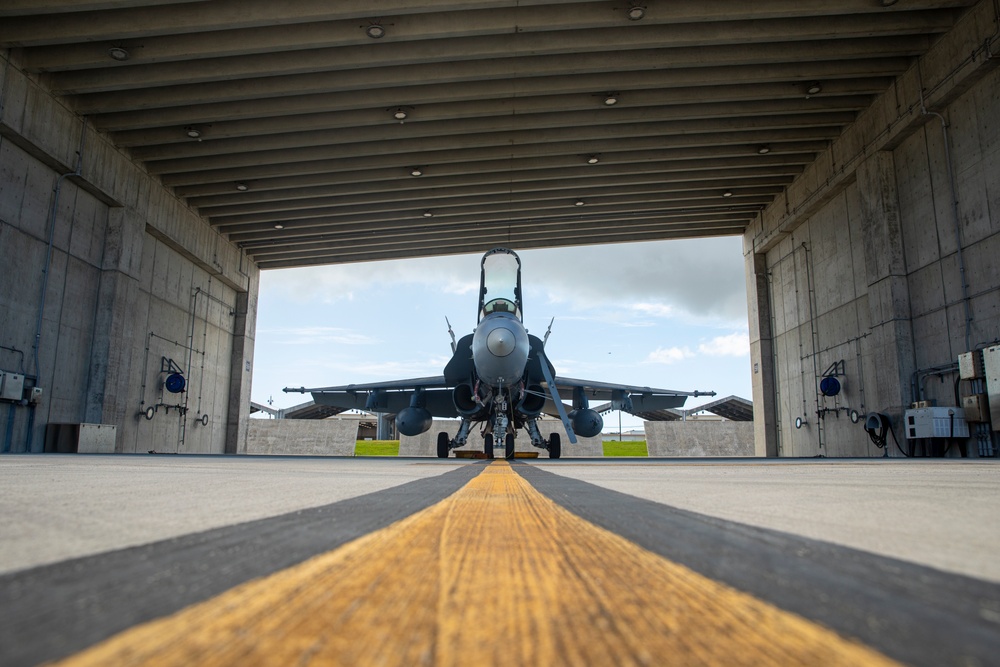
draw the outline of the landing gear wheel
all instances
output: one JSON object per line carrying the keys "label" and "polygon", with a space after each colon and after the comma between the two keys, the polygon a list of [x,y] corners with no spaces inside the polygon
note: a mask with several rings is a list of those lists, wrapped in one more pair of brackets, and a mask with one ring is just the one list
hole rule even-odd
{"label": "landing gear wheel", "polygon": [[559,459],[561,456],[561,436],[557,433],[552,433],[549,440],[549,459]]}
{"label": "landing gear wheel", "polygon": [[449,452],[450,437],[448,433],[444,432],[440,432],[438,435],[437,444],[437,454],[438,458],[448,458]]}
{"label": "landing gear wheel", "polygon": [[514,459],[515,449],[515,445],[514,443],[515,439],[513,434],[507,434],[505,438],[505,459],[509,460]]}
{"label": "landing gear wheel", "polygon": [[495,458],[494,449],[494,440],[492,434],[486,434],[484,437],[484,451],[486,458],[491,460]]}

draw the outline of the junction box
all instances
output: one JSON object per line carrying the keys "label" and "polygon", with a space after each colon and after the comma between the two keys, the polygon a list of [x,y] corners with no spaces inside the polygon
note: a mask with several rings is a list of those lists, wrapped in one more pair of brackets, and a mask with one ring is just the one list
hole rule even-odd
{"label": "junction box", "polygon": [[0,371],[0,400],[9,401],[21,401],[23,397],[24,385],[24,375],[6,371]]}

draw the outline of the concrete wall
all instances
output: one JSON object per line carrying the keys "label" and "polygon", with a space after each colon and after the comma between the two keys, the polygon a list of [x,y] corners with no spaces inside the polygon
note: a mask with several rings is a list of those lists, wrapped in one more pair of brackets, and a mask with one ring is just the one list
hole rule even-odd
{"label": "concrete wall", "polygon": [[[1000,135],[1000,70],[980,50],[993,28],[991,7],[983,2],[850,128],[745,234],[757,455],[775,456],[881,456],[859,425],[849,422],[847,410],[884,412],[894,419],[898,438],[903,439],[902,412],[917,396],[910,389],[914,371],[955,362],[959,353],[1000,337]],[[843,362],[843,393],[834,399],[818,395],[818,378],[836,362]],[[922,397],[954,406],[954,374],[929,379]],[[953,198],[940,117],[921,113],[921,90],[927,107],[947,120],[956,193]],[[971,324],[967,333],[958,248],[962,247]],[[958,233],[951,201],[957,200]],[[801,429],[793,425],[798,416],[806,422]],[[890,455],[898,455],[890,437]]]}
{"label": "concrete wall", "polygon": [[754,424],[750,422],[722,421],[660,421],[658,422],[644,422],[648,456],[653,457],[714,457],[754,456]]}
{"label": "concrete wall", "polygon": [[313,420],[283,419],[279,420],[261,419],[251,419],[248,426],[245,450],[245,454],[337,456],[354,456],[358,432],[358,421],[341,419]]}
{"label": "concrete wall", "polygon": [[[435,419],[431,429],[418,436],[401,436],[399,456],[436,456],[437,434],[442,431],[448,432],[453,438],[459,427],[459,421]],[[538,421],[539,431],[547,438],[556,430],[562,435],[562,458],[583,457],[603,457],[602,437],[588,438],[579,438],[576,445],[570,444],[561,422],[554,420]],[[526,432],[522,429],[515,440],[515,452],[537,452],[541,458],[547,457],[548,453],[544,450],[533,447]],[[479,427],[474,427],[468,439],[468,446],[456,451],[484,451],[484,440],[479,436]],[[496,455],[502,457],[502,448],[495,450]]]}
{"label": "concrete wall", "polygon": [[[0,55],[0,273],[0,347],[0,370],[24,370],[29,383],[45,390],[36,407],[0,405],[0,450],[42,451],[46,423],[99,423],[117,426],[116,452],[236,452],[246,436],[259,270],[203,220],[82,120]],[[162,358],[171,359],[187,376],[188,392],[176,396],[163,391]],[[139,418],[142,409],[159,404],[153,419]]]}

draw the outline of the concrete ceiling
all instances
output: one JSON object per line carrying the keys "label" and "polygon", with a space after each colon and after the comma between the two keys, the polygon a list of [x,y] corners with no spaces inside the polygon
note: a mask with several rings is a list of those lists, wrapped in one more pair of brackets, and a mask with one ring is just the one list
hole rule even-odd
{"label": "concrete ceiling", "polygon": [[[0,5],[0,47],[11,48],[15,61],[110,136],[264,268],[271,268],[480,251],[498,244],[523,248],[737,234],[939,35],[951,27],[969,0],[828,0],[821,2],[718,0],[561,1],[557,0],[377,0],[365,3],[257,0],[4,0]],[[637,5],[646,11],[640,20],[629,20],[628,10]],[[377,40],[366,33],[374,24],[385,32]],[[111,58],[113,48],[128,54],[124,62]]]}

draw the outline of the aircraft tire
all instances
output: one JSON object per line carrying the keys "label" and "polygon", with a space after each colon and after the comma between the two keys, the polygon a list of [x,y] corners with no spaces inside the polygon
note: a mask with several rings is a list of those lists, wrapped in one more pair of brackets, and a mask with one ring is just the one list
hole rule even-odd
{"label": "aircraft tire", "polygon": [[549,459],[559,459],[561,456],[561,436],[557,433],[552,433],[549,440]]}
{"label": "aircraft tire", "polygon": [[513,434],[507,433],[505,440],[505,459],[509,460],[514,459],[515,449],[515,445],[514,443],[515,439]]}
{"label": "aircraft tire", "polygon": [[487,459],[495,459],[494,448],[494,439],[492,434],[486,434],[484,437],[484,452]]}
{"label": "aircraft tire", "polygon": [[450,435],[446,432],[439,432],[437,442],[437,454],[438,458],[448,458],[449,454]]}

